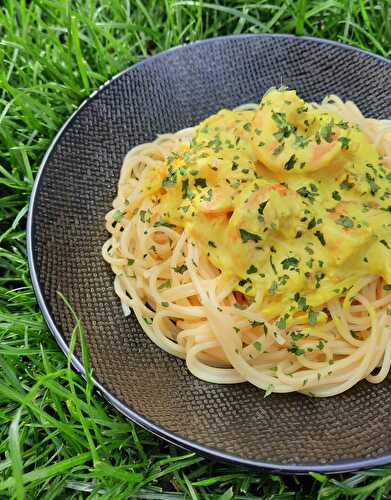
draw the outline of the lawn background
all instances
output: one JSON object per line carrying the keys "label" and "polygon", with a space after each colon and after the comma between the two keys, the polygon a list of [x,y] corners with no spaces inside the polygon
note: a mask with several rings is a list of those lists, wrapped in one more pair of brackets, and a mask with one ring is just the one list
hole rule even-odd
{"label": "lawn background", "polygon": [[99,397],[92,397],[92,388],[71,370],[48,331],[36,304],[29,277],[25,247],[25,227],[28,198],[35,174],[45,151],[62,123],[90,93],[109,78],[130,65],[150,55],[185,42],[226,34],[276,32],[322,37],[349,43],[390,58],[391,48],[391,0],[288,0],[198,2],[194,1],[91,0],[77,1],[53,0],[0,0],[0,498],[103,498],[195,499],[268,498],[276,500],[313,498],[386,498],[391,493],[391,467],[351,474],[327,477],[322,475],[286,476],[250,471],[212,462],[167,444],[121,416]]}

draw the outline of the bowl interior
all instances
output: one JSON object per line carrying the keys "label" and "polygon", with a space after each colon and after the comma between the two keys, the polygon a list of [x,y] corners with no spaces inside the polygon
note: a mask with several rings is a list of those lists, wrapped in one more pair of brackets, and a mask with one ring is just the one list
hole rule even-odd
{"label": "bowl interior", "polygon": [[320,467],[349,469],[360,466],[357,460],[376,458],[385,461],[391,450],[391,377],[378,386],[363,382],[342,395],[327,399],[315,399],[296,394],[264,396],[263,392],[249,384],[215,385],[198,380],[187,371],[185,363],[163,352],[146,337],[134,316],[124,318],[119,300],[114,293],[112,272],[101,256],[101,246],[108,236],[104,226],[104,217],[116,193],[116,186],[123,157],[132,146],[155,139],[157,133],[172,132],[193,125],[221,108],[257,101],[270,86],[283,84],[296,90],[304,99],[318,101],[330,92],[354,100],[366,115],[385,118],[391,115],[390,93],[391,65],[385,60],[340,45],[290,36],[254,36],[219,38],[169,51],[135,66],[106,85],[73,117],[55,142],[45,162],[32,205],[31,236],[32,259],[37,278],[36,289],[41,294],[44,311],[54,324],[52,328],[68,341],[73,325],[72,318],[57,295],[60,290],[74,307],[86,330],[94,375],[125,413],[173,440],[219,456],[230,453],[238,461],[251,460],[256,465],[302,470]]}

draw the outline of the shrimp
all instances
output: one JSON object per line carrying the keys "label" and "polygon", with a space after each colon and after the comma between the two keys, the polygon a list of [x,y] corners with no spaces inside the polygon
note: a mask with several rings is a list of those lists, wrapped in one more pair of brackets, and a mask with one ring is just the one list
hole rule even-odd
{"label": "shrimp", "polygon": [[228,214],[232,213],[233,209],[233,190],[229,187],[214,186],[214,187],[202,190],[195,204],[198,205],[199,211],[207,216],[212,218],[219,215]]}
{"label": "shrimp", "polygon": [[269,183],[259,186],[255,183],[248,186],[239,197],[235,201],[235,208],[229,224],[233,230],[234,234],[239,235],[241,228],[256,234],[260,234],[262,240],[266,237],[265,233],[268,231],[279,231],[284,238],[293,237],[300,228],[300,219],[303,215],[302,210],[305,208],[299,195],[295,192],[278,183]]}
{"label": "shrimp", "polygon": [[371,227],[367,227],[357,223],[354,214],[360,213],[361,204],[351,201],[343,201],[337,204],[334,212],[328,212],[324,220],[323,229],[325,240],[325,245],[329,252],[330,258],[334,264],[341,265],[358,252],[357,249],[366,245],[370,241],[373,232]]}
{"label": "shrimp", "polygon": [[321,111],[307,104],[297,96],[295,91],[271,89],[264,97],[254,116],[252,128],[254,132],[251,138],[254,153],[258,161],[275,173],[289,174],[314,172],[329,165],[337,159],[341,162],[340,155],[347,157],[349,153],[340,140],[341,133],[344,132],[345,139],[349,141],[349,130],[344,130],[335,125],[342,120],[334,113]]}

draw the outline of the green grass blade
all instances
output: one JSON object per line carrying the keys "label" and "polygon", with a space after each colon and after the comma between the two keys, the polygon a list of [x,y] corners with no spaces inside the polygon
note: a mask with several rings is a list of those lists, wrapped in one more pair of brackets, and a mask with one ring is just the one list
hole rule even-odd
{"label": "green grass blade", "polygon": [[70,30],[71,32],[74,51],[83,85],[88,93],[90,89],[90,86],[86,67],[84,59],[82,53],[80,45],[80,40],[76,20],[74,16],[71,16],[70,21]]}
{"label": "green grass blade", "polygon": [[23,468],[22,453],[20,447],[19,425],[22,412],[22,408],[19,408],[16,413],[11,423],[9,431],[9,451],[12,464],[13,478],[15,482],[15,495],[18,500],[24,499],[25,494],[24,487]]}
{"label": "green grass blade", "polygon": [[[26,485],[32,482],[45,480],[49,478],[68,471],[80,465],[86,465],[91,458],[91,452],[87,452],[44,468],[37,469],[33,471],[23,474],[23,483]],[[0,483],[0,492],[16,486],[16,477],[12,477]]]}

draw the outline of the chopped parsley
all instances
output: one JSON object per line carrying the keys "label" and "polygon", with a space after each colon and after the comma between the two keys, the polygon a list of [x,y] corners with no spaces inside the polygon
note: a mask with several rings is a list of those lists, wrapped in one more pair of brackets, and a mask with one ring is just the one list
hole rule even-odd
{"label": "chopped parsley", "polygon": [[315,276],[315,288],[320,288],[320,283],[325,276],[324,273],[316,273]]}
{"label": "chopped parsley", "polygon": [[283,269],[287,270],[292,269],[296,269],[299,262],[299,261],[297,258],[293,257],[289,257],[285,259],[281,261],[281,262]]}
{"label": "chopped parsley", "polygon": [[308,312],[308,320],[310,325],[312,326],[316,325],[317,321],[317,318],[319,314],[320,313],[312,310]]}
{"label": "chopped parsley", "polygon": [[315,276],[315,288],[320,288],[320,283],[324,277],[325,276],[324,273],[316,273]]}
{"label": "chopped parsley", "polygon": [[265,390],[264,398],[268,397],[273,392],[274,386],[273,384],[269,384],[267,387],[266,392]]}
{"label": "chopped parsley", "polygon": [[313,189],[309,190],[306,186],[302,186],[295,191],[301,196],[308,199],[312,204],[315,199],[315,197],[319,194],[314,190]]}
{"label": "chopped parsley", "polygon": [[259,212],[262,216],[263,215],[264,209],[266,206],[269,200],[267,200],[265,201],[260,203],[258,209],[258,214]]}
{"label": "chopped parsley", "polygon": [[278,277],[278,284],[282,286],[282,285],[286,285],[287,281],[288,283],[289,277],[289,276],[285,274],[283,275]]}
{"label": "chopped parsley", "polygon": [[338,140],[341,144],[341,150],[348,150],[349,148],[349,144],[351,141],[351,139],[347,137],[339,137]]}
{"label": "chopped parsley", "polygon": [[295,154],[292,154],[288,161],[284,164],[284,169],[288,171],[294,168],[295,165],[297,161]]}
{"label": "chopped parsley", "polygon": [[335,125],[342,129],[348,129],[348,122],[341,121]]}
{"label": "chopped parsley", "polygon": [[349,182],[349,176],[347,176],[339,185],[342,190],[349,190],[353,188],[355,183]]}
{"label": "chopped parsley", "polygon": [[325,241],[323,233],[321,231],[317,230],[315,233],[315,234],[319,240],[323,247],[324,246],[326,245],[326,241]]}
{"label": "chopped parsley", "polygon": [[297,303],[299,310],[306,310],[308,307],[306,303],[306,299],[303,295],[302,297],[299,292],[296,292],[294,296],[294,299]]}
{"label": "chopped parsley", "polygon": [[272,259],[272,257],[270,254],[269,258],[270,264],[273,270],[274,274],[277,274],[277,271]]}
{"label": "chopped parsley", "polygon": [[196,178],[194,183],[195,187],[205,188],[207,185],[206,179],[204,178]]}
{"label": "chopped parsley", "polygon": [[213,248],[217,248],[215,243],[214,242],[214,241],[209,240],[208,242],[208,246]]}
{"label": "chopped parsley", "polygon": [[240,231],[240,235],[243,243],[247,243],[249,241],[259,242],[262,238],[258,235],[250,232],[246,230],[241,228]]}
{"label": "chopped parsley", "polygon": [[182,210],[184,213],[188,213],[187,212],[189,209],[191,205],[185,205],[187,206],[182,206],[178,208],[178,210]]}
{"label": "chopped parsley", "polygon": [[297,344],[293,343],[288,349],[288,353],[289,352],[297,356],[303,355],[305,352],[305,350],[299,347]]}
{"label": "chopped parsley", "polygon": [[114,212],[113,217],[114,221],[118,222],[122,222],[121,221],[123,217],[123,215],[121,211],[120,210],[116,210],[116,212]]}
{"label": "chopped parsley", "polygon": [[282,112],[276,112],[272,111],[272,118],[278,126],[278,132],[273,134],[276,139],[280,142],[284,138],[288,138],[297,128],[292,124],[287,122],[286,118],[286,114]]}
{"label": "chopped parsley", "polygon": [[258,208],[258,215],[259,213],[258,219],[262,224],[264,220],[263,215],[264,210],[268,202],[268,200],[265,201],[260,203],[259,207]]}
{"label": "chopped parsley", "polygon": [[342,199],[338,191],[333,191],[332,196],[333,199],[337,201],[340,201]]}
{"label": "chopped parsley", "polygon": [[145,223],[145,219],[146,211],[144,210],[140,210],[139,214],[140,220],[144,223]]}
{"label": "chopped parsley", "polygon": [[164,177],[162,182],[162,186],[167,189],[168,188],[175,186],[177,182],[177,175],[176,171],[173,171],[168,174],[168,175]]}
{"label": "chopped parsley", "polygon": [[165,227],[172,228],[176,227],[175,225],[168,222],[164,221],[160,219],[154,225],[154,227]]}
{"label": "chopped parsley", "polygon": [[308,140],[303,137],[304,136],[296,135],[294,146],[297,147],[299,147],[303,149],[308,143]]}
{"label": "chopped parsley", "polygon": [[210,189],[208,190],[206,195],[201,196],[201,198],[203,201],[210,202],[212,198],[213,194],[213,191],[214,190]]}
{"label": "chopped parsley", "polygon": [[170,288],[171,286],[171,280],[168,280],[159,285],[158,289],[161,290],[159,289]]}
{"label": "chopped parsley", "polygon": [[325,345],[324,341],[321,338],[316,346],[319,350],[323,350]]}
{"label": "chopped parsley", "polygon": [[336,220],[336,224],[338,224],[346,228],[352,228],[354,227],[354,223],[352,219],[350,217],[341,215],[337,221]]}
{"label": "chopped parsley", "polygon": [[248,269],[247,269],[246,273],[249,274],[253,274],[257,272],[258,270],[252,263]]}
{"label": "chopped parsley", "polygon": [[127,258],[127,263],[130,267],[131,266],[134,264],[135,260],[136,259],[132,259],[130,258],[128,260]]}
{"label": "chopped parsley", "polygon": [[293,331],[289,333],[289,334],[294,342],[296,342],[298,341],[305,336],[304,334],[299,331]]}
{"label": "chopped parsley", "polygon": [[370,187],[371,194],[374,196],[379,189],[379,187],[376,183],[374,177],[367,172],[366,175],[366,179]]}
{"label": "chopped parsley", "polygon": [[189,179],[186,179],[182,181],[182,197],[183,199],[187,198],[191,199],[195,197],[194,193],[192,193],[189,189]]}
{"label": "chopped parsley", "polygon": [[247,131],[248,132],[250,132],[252,128],[252,126],[250,122],[248,122],[243,125],[243,129]]}
{"label": "chopped parsley", "polygon": [[185,264],[181,264],[183,265],[175,267],[173,269],[176,273],[183,274],[184,274],[185,270],[186,272],[188,268],[187,267]]}
{"label": "chopped parsley", "polygon": [[326,142],[331,143],[332,141],[332,128],[334,124],[334,122],[332,119],[327,125],[323,126],[320,130],[320,134],[321,136]]}
{"label": "chopped parsley", "polygon": [[264,324],[265,323],[258,321],[254,320],[250,322],[252,328],[255,328],[259,326],[264,326],[266,332],[266,328]]}
{"label": "chopped parsley", "polygon": [[259,352],[261,351],[262,347],[262,346],[261,342],[257,341],[256,340],[253,344],[255,349]]}
{"label": "chopped parsley", "polygon": [[276,321],[276,324],[277,328],[281,329],[285,329],[286,327],[286,318],[284,317],[280,317],[278,321]]}

